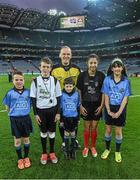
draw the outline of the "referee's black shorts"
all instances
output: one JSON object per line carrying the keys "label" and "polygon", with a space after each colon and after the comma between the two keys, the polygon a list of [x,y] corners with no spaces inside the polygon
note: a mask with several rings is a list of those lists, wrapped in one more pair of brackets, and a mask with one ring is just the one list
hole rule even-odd
{"label": "referee's black shorts", "polygon": [[100,105],[99,103],[91,102],[82,102],[83,107],[87,110],[87,116],[85,116],[81,115],[81,116],[83,119],[83,120],[87,121],[91,121],[96,120],[94,121],[99,121],[102,116],[102,113],[98,114],[100,115],[95,115],[95,112]]}
{"label": "referee's black shorts", "polygon": [[39,116],[41,120],[41,124],[39,126],[42,133],[45,133],[49,131],[50,132],[55,132],[56,130],[56,125],[55,118],[57,110],[56,105],[55,107],[43,109],[37,109],[37,113]]}

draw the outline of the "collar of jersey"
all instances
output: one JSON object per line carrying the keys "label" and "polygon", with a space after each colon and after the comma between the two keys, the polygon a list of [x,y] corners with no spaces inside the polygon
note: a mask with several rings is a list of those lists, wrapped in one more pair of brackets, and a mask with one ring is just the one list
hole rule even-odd
{"label": "collar of jersey", "polygon": [[22,90],[20,90],[21,91],[23,92],[20,92],[19,93],[19,89],[17,89],[14,85],[14,89],[13,87],[14,91],[15,91],[20,94],[22,94],[23,93],[25,89],[23,85],[23,88]]}
{"label": "collar of jersey", "polygon": [[71,67],[71,62],[68,66],[64,66],[61,62],[61,67],[64,68],[65,71],[68,71]]}
{"label": "collar of jersey", "polygon": [[[125,80],[125,76],[123,75],[122,74],[120,81],[121,81]],[[111,79],[113,79],[115,82],[113,74],[110,75]]]}
{"label": "collar of jersey", "polygon": [[50,76],[49,77],[45,77],[41,76],[43,80],[46,80],[44,79],[49,80]]}
{"label": "collar of jersey", "polygon": [[97,69],[94,76],[89,75],[88,71],[87,69],[87,73],[89,77],[95,77],[97,73]]}
{"label": "collar of jersey", "polygon": [[72,91],[72,92],[69,93],[64,90],[66,89],[63,89],[63,92],[70,96],[75,92],[75,87]]}

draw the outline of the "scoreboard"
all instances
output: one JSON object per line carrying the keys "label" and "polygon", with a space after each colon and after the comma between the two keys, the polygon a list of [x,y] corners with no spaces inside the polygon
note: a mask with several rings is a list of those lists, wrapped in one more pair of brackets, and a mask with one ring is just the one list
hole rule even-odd
{"label": "scoreboard", "polygon": [[60,27],[61,29],[76,28],[84,28],[85,26],[85,16],[70,16],[68,17],[61,17],[60,20]]}

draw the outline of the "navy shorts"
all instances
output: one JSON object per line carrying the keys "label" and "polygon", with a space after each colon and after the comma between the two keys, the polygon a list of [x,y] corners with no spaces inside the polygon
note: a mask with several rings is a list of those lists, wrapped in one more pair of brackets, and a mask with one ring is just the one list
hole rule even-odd
{"label": "navy shorts", "polygon": [[87,121],[91,121],[96,120],[94,121],[99,121],[102,116],[102,113],[100,113],[100,114],[96,116],[95,113],[96,109],[101,105],[97,103],[85,102],[84,102],[82,103],[83,107],[87,110],[87,116],[85,116],[81,115],[81,116],[83,119],[83,120]]}
{"label": "navy shorts", "polygon": [[[105,109],[105,123],[108,125],[112,125],[121,127],[125,126],[126,120],[126,109],[125,107],[121,115],[116,119],[113,118],[109,115],[108,114],[106,108]],[[118,111],[120,107],[120,105],[110,105],[110,108],[111,112],[115,112],[114,113],[118,112]]]}
{"label": "navy shorts", "polygon": [[37,113],[39,116],[41,120],[41,124],[39,125],[40,129],[41,132],[44,133],[49,132],[47,131],[51,132],[55,132],[56,130],[56,125],[55,118],[57,110],[56,105],[55,107],[44,109],[37,109]]}
{"label": "navy shorts", "polygon": [[76,117],[68,117],[70,118],[66,117],[62,117],[64,124],[64,130],[70,132],[72,132],[76,130],[78,125],[78,118]]}
{"label": "navy shorts", "polygon": [[29,115],[25,116],[20,116],[18,117],[10,116],[10,120],[11,126],[12,135],[16,137],[17,138],[25,137],[29,137],[30,133],[33,132],[33,128],[31,119]]}

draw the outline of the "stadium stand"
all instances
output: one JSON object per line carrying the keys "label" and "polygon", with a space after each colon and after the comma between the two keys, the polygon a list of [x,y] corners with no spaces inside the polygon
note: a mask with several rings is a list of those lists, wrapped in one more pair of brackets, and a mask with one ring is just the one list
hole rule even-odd
{"label": "stadium stand", "polygon": [[62,16],[55,15],[53,16],[35,9],[20,9],[15,6],[7,4],[0,4],[0,73],[8,72],[10,64],[6,62],[11,61],[14,67],[16,67],[24,72],[28,72],[37,71],[33,65],[28,61],[33,62],[37,65],[40,58],[47,55],[51,57],[54,63],[60,60],[58,58],[59,51],[61,46],[66,45],[70,46],[73,51],[73,61],[80,66],[83,71],[85,68],[85,62],[86,58],[89,53],[97,53],[101,58],[101,63],[99,68],[105,72],[110,62],[113,57],[120,57],[124,59],[130,73],[134,73],[139,72],[139,64],[140,50],[140,10],[139,12],[140,5],[140,1],[133,1],[109,0],[105,1],[101,0],[96,2],[88,2],[85,8],[86,12],[82,13],[86,18],[85,28],[74,28],[65,30],[60,28],[60,20]]}

